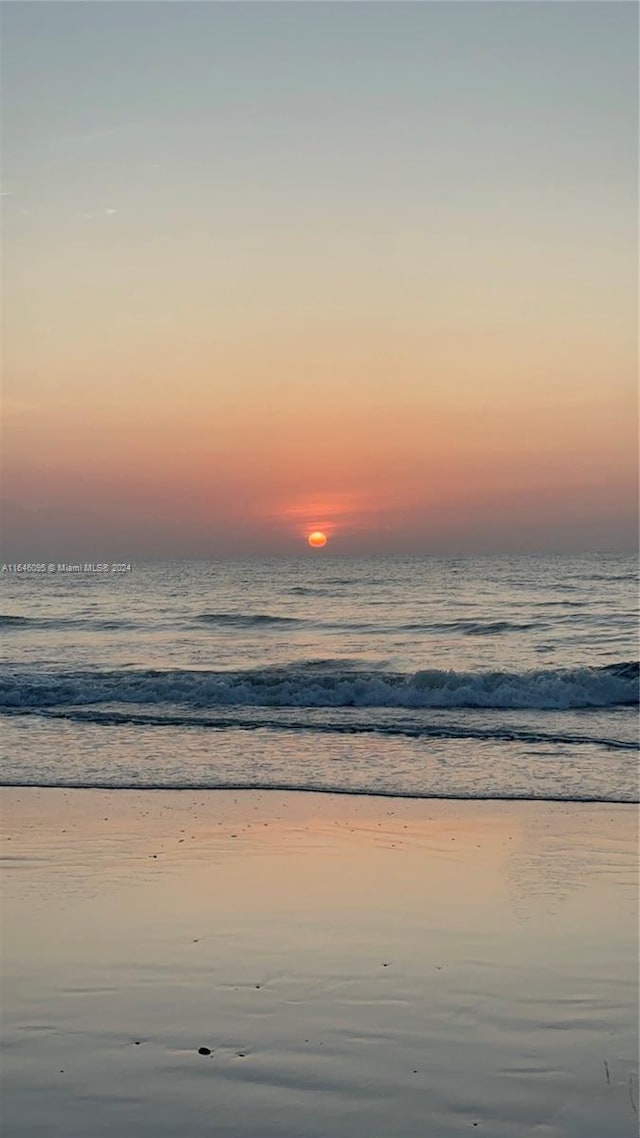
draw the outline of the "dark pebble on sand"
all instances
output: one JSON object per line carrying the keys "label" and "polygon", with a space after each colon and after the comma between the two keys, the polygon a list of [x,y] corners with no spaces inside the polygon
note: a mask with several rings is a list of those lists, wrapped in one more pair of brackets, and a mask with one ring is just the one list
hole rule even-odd
{"label": "dark pebble on sand", "polygon": [[205,1056],[207,1056],[211,1054],[211,1049],[205,1046],[201,1046],[198,1050],[198,1054]]}

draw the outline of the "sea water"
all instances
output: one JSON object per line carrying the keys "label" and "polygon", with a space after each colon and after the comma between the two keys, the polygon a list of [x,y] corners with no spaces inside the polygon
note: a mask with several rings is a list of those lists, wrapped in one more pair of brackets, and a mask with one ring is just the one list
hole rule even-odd
{"label": "sea water", "polygon": [[321,550],[296,560],[179,561],[113,566],[54,567],[42,572],[4,568],[0,612],[4,647],[0,678],[2,783],[12,785],[175,788],[285,788],[425,797],[549,799],[618,802],[637,801],[637,560],[623,555],[345,559]]}

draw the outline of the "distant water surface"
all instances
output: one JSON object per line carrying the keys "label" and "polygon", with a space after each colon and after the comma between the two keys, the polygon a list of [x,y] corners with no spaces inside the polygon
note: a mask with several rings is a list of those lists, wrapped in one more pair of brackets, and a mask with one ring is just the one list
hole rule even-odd
{"label": "distant water surface", "polygon": [[275,787],[430,797],[571,799],[615,802],[637,800],[637,561],[628,556],[340,559],[323,552],[298,559],[135,564],[129,573],[3,574],[0,622],[5,650],[0,676],[3,752],[2,781],[6,784],[121,787]]}

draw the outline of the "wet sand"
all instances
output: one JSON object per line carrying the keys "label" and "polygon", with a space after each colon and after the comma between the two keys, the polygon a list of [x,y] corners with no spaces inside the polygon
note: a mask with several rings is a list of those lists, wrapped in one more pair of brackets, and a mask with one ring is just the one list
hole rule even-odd
{"label": "wet sand", "polygon": [[440,802],[272,792],[150,792],[12,789],[3,791],[3,1133],[9,1138],[87,1138],[108,1133],[127,1138],[425,1138],[477,1133],[499,1138],[633,1138],[637,1131],[637,813],[635,807],[534,803]]}

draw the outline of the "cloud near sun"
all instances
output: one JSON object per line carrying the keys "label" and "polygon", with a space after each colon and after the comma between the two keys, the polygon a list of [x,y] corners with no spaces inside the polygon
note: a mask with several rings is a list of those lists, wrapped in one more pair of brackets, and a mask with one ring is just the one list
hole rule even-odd
{"label": "cloud near sun", "polygon": [[[287,523],[313,547],[320,548],[336,535],[346,531],[353,532],[376,528],[377,522],[373,516],[376,507],[368,497],[358,492],[338,494],[322,494],[303,496],[275,510],[274,516]],[[317,535],[324,537],[323,541],[310,541]]]}

